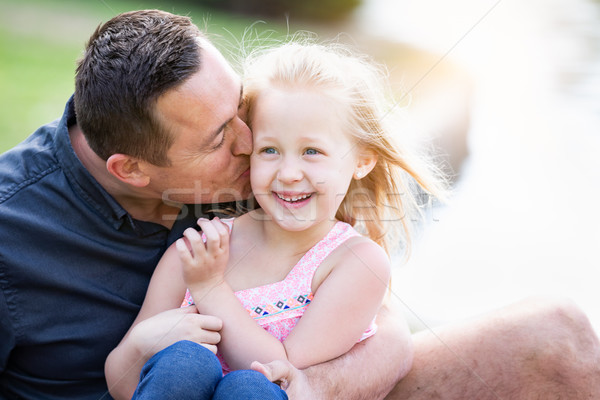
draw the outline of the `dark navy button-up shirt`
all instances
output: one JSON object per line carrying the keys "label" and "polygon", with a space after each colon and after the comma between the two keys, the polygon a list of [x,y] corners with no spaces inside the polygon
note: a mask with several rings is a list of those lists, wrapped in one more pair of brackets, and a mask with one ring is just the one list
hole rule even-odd
{"label": "dark navy button-up shirt", "polygon": [[21,144],[0,156],[0,398],[51,399],[91,399],[108,398],[104,374],[104,362],[107,355],[119,342],[135,318],[143,301],[150,277],[163,252],[188,227],[194,225],[198,212],[194,207],[186,207],[171,230],[159,224],[135,220],[105,191],[83,166],[72,149],[67,128],[75,122],[72,98],[67,104],[62,120],[43,126]]}

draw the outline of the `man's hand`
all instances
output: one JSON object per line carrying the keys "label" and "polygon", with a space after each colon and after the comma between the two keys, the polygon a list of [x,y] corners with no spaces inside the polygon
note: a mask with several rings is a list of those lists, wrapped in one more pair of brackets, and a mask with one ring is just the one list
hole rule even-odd
{"label": "man's hand", "polygon": [[220,341],[220,331],[222,327],[222,322],[218,317],[198,314],[196,307],[190,307],[168,310],[147,318],[135,325],[119,345],[111,352],[106,361],[105,370],[107,382],[111,396],[117,400],[131,398],[137,385],[142,367],[154,354],[179,341],[186,340],[195,342],[216,353],[217,345]]}
{"label": "man's hand", "polygon": [[132,330],[128,339],[137,348],[139,353],[146,360],[156,353],[180,340],[188,340],[199,344],[216,353],[218,344],[221,338],[219,332],[223,325],[219,318],[212,316],[199,314],[195,306],[164,311],[137,324]]}
{"label": "man's hand", "polygon": [[265,364],[256,361],[251,364],[251,369],[259,372],[266,376],[272,382],[279,384],[282,389],[286,391],[286,393],[291,400],[312,400],[321,398],[313,390],[308,381],[308,378],[303,371],[295,368],[289,361],[277,360],[272,362]]}

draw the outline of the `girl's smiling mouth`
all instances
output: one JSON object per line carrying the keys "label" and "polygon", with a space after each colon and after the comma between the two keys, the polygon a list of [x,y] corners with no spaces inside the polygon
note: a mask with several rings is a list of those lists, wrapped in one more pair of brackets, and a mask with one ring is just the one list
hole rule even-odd
{"label": "girl's smiling mouth", "polygon": [[314,193],[290,192],[272,192],[279,203],[287,207],[300,207],[308,203],[310,199]]}

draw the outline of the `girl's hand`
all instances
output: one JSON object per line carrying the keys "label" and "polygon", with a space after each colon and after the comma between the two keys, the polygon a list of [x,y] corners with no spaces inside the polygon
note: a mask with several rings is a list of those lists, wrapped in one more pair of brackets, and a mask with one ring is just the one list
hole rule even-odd
{"label": "girl's hand", "polygon": [[183,238],[177,240],[176,245],[181,261],[184,279],[191,292],[198,294],[216,287],[224,282],[224,275],[228,260],[229,254],[229,228],[218,217],[210,221],[206,219],[202,218],[198,220],[198,224],[201,228],[206,238],[206,243],[203,242],[201,234],[196,230],[192,228],[185,229]]}

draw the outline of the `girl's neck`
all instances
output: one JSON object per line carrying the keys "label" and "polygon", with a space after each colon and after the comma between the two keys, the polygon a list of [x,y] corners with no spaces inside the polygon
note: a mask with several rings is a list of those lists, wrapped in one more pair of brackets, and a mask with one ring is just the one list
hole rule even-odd
{"label": "girl's neck", "polygon": [[337,221],[335,220],[326,220],[319,222],[307,229],[300,231],[290,231],[284,229],[274,221],[264,214],[263,210],[254,210],[258,215],[257,219],[260,223],[264,242],[265,245],[271,248],[282,250],[287,254],[295,254],[299,255],[305,253],[329,233]]}

